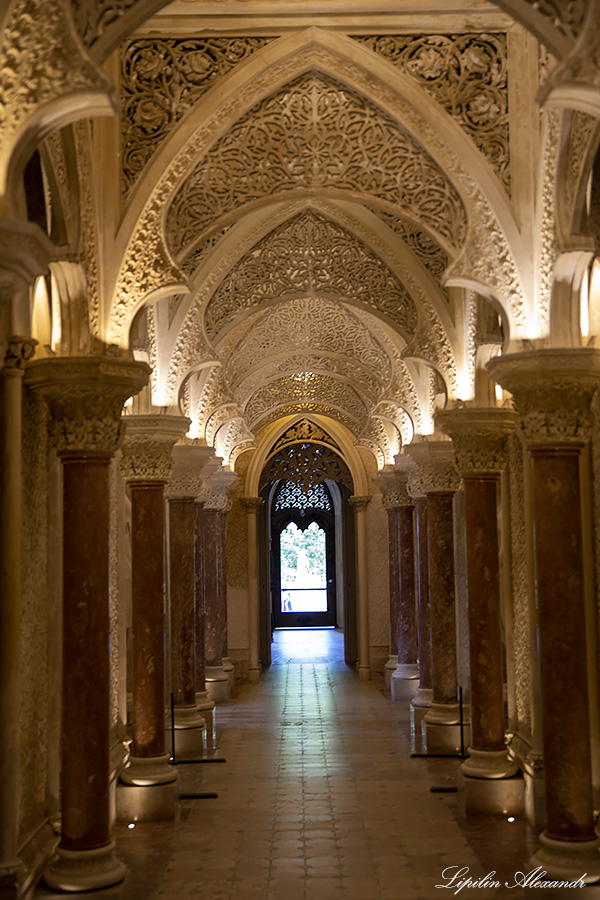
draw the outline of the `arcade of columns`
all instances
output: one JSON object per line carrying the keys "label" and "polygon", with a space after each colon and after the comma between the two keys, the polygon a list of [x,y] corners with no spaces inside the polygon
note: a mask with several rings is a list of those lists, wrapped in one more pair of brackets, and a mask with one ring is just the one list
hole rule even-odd
{"label": "arcade of columns", "polygon": [[0,695],[0,894],[27,898],[38,878],[66,893],[117,883],[126,875],[110,837],[115,817],[154,819],[175,814],[176,776],[165,731],[172,692],[176,754],[199,753],[236,675],[257,682],[261,674],[263,470],[277,449],[308,439],[343,461],[353,482],[356,665],[358,678],[387,677],[393,703],[409,703],[433,753],[456,752],[464,719],[469,756],[461,765],[467,809],[474,814],[521,810],[542,832],[533,862],[557,877],[600,879],[600,857],[594,817],[600,798],[599,624],[600,526],[599,409],[600,241],[600,0],[571,4],[468,0],[462,13],[438,3],[381,2],[375,14],[365,2],[270,0],[269,14],[250,0],[104,0],[9,0],[0,14],[0,428],[1,436]]}

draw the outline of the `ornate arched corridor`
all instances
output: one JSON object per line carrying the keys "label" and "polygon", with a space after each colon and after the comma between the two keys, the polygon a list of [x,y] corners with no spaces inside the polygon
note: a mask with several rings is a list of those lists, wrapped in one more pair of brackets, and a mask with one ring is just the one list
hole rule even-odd
{"label": "ornate arched corridor", "polygon": [[[13,900],[31,898],[42,878],[47,890],[65,894],[143,884],[128,848],[145,828],[176,838],[183,817],[201,827],[201,811],[178,798],[187,775],[172,763],[171,722],[178,757],[198,757],[216,732],[224,748],[255,739],[235,724],[260,709],[261,760],[279,766],[268,740],[288,740],[281,708],[268,691],[286,679],[278,649],[285,624],[333,626],[344,657],[328,674],[317,732],[328,735],[327,755],[353,753],[352,699],[372,723],[373,760],[394,808],[416,770],[421,787],[437,769],[460,783],[459,801],[436,832],[444,860],[458,844],[492,869],[494,849],[555,879],[600,881],[597,816],[600,807],[599,606],[600,152],[599,0],[421,0],[89,0],[7,0],[0,11],[0,495],[0,893]],[[361,797],[359,806],[390,852],[409,859],[417,850]],[[322,528],[326,549],[281,552],[283,528]],[[231,810],[244,769],[219,769]],[[363,900],[339,875],[328,900]],[[344,721],[327,720],[330,696],[344,692]],[[411,729],[423,737],[425,758],[407,759]],[[385,778],[387,753],[402,761],[396,785]],[[428,897],[425,866],[405,891]],[[501,830],[498,818],[516,818],[512,831]]]}

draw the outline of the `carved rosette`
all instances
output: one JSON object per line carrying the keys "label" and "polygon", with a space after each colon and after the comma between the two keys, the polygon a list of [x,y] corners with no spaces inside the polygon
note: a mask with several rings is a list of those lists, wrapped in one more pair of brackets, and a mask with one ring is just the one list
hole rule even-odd
{"label": "carved rosette", "polygon": [[198,499],[203,493],[202,469],[213,456],[213,450],[209,446],[190,444],[177,444],[173,447],[172,456],[173,466],[166,494],[169,499],[182,498]]}
{"label": "carved rosette", "polygon": [[511,409],[490,408],[463,408],[439,412],[435,418],[436,425],[452,438],[455,454],[456,465],[461,475],[488,473],[499,473],[507,463],[506,443],[507,435],[514,430],[516,415]]}
{"label": "carved rosette", "polygon": [[408,445],[405,449],[407,454],[416,465],[417,471],[410,477],[410,491],[413,496],[421,496],[435,492],[455,492],[459,486],[459,481],[454,459],[454,448],[452,442],[448,441],[425,441]]}
{"label": "carved rosette", "polygon": [[408,491],[407,480],[407,474],[401,471],[392,466],[387,466],[377,474],[372,480],[381,488],[384,508],[388,509],[403,506],[412,506],[413,501]]}
{"label": "carved rosette", "polygon": [[526,445],[583,443],[590,439],[593,427],[592,401],[600,383],[600,350],[595,348],[543,349],[495,357],[487,365],[491,378],[513,394],[517,415],[517,432]]}
{"label": "carved rosette", "polygon": [[172,452],[174,444],[185,434],[191,422],[187,417],[162,415],[123,416],[125,431],[121,461],[121,472],[127,482],[140,482],[153,481],[167,483],[170,479],[173,463]]}
{"label": "carved rosette", "polygon": [[37,343],[34,339],[17,335],[12,335],[3,342],[4,348],[3,355],[0,355],[0,369],[20,373],[24,372],[27,363],[33,356]]}
{"label": "carved rosette", "polygon": [[121,416],[124,403],[131,396],[137,393],[147,384],[150,370],[145,363],[108,356],[84,357],[57,357],[35,360],[28,364],[24,382],[48,403],[52,417],[49,428],[51,440],[59,452],[81,451],[114,453],[119,445],[122,431]]}

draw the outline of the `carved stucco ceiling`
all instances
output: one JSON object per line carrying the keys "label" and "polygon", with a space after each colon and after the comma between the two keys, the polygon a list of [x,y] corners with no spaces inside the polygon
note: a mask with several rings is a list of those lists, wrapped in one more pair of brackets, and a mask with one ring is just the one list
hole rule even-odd
{"label": "carved stucco ceiling", "polygon": [[209,302],[205,316],[206,333],[212,338],[244,311],[267,301],[299,293],[309,296],[334,295],[360,302],[387,316],[407,338],[415,334],[417,326],[417,309],[407,290],[382,260],[353,235],[340,226],[310,211],[306,211],[273,231],[242,258],[226,278]]}
{"label": "carved stucco ceiling", "polygon": [[266,416],[281,407],[313,408],[319,411],[336,410],[353,420],[355,434],[362,430],[367,421],[368,413],[364,403],[353,388],[349,385],[330,377],[309,372],[290,375],[272,382],[256,392],[250,400],[245,409],[246,418],[251,429],[255,428]]}
{"label": "carved stucco ceiling", "polygon": [[223,217],[234,214],[248,202],[299,188],[336,189],[374,198],[406,211],[454,247],[462,245],[466,231],[466,212],[456,189],[420,144],[402,130],[389,115],[354,91],[317,72],[309,72],[296,79],[284,88],[261,102],[240,119],[195,168],[176,194],[167,215],[167,232],[173,254],[178,255]]}
{"label": "carved stucco ceiling", "polygon": [[340,303],[326,298],[302,297],[276,304],[249,322],[244,322],[227,337],[227,341],[218,348],[223,357],[231,384],[237,384],[257,369],[276,358],[283,359],[299,354],[325,354],[338,359],[347,359],[359,364],[377,378],[380,384],[387,384],[391,376],[391,365],[389,357],[381,344],[355,314]]}

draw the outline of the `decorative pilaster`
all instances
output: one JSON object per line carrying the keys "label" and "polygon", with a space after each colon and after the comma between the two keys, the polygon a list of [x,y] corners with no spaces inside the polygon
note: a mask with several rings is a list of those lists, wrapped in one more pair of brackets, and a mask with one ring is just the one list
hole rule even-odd
{"label": "decorative pilaster", "polygon": [[171,684],[174,700],[175,753],[187,757],[203,752],[203,734],[206,723],[196,704],[196,512],[196,499],[201,489],[200,471],[204,448],[188,444],[177,444],[172,451],[173,469],[167,492],[169,515],[169,591],[171,618],[170,626],[171,646]]}
{"label": "decorative pilaster", "polygon": [[2,437],[0,461],[1,493],[0,548],[0,691],[0,883],[13,887],[16,893],[20,861],[18,855],[18,795],[20,779],[20,692],[19,661],[22,584],[22,446],[22,384],[25,365],[34,352],[35,342],[20,336],[11,336],[5,343],[6,347],[0,370],[0,433]]}
{"label": "decorative pilaster", "polygon": [[388,516],[390,614],[390,659],[387,664],[392,670],[390,680],[391,695],[393,700],[410,700],[415,694],[418,686],[419,670],[417,660],[417,632],[415,594],[413,503],[407,488],[407,475],[392,467],[383,469],[374,480],[381,484],[384,505]]}
{"label": "decorative pilaster", "polygon": [[64,487],[63,556],[62,830],[57,859],[51,863],[43,878],[50,887],[68,891],[84,891],[116,883],[124,878],[127,869],[116,856],[110,839],[109,810],[109,464],[117,448],[121,432],[121,410],[126,399],[147,384],[149,369],[145,364],[112,357],[50,358],[29,363],[25,382],[48,402],[52,416],[49,430],[62,462]]}
{"label": "decorative pilaster", "polygon": [[[164,613],[165,583],[164,559],[165,553],[165,486],[171,475],[173,446],[187,431],[190,422],[186,417],[163,415],[123,416],[125,436],[121,461],[121,470],[131,496],[132,544],[133,738],[130,761],[120,778],[125,784],[145,788],[171,784],[178,776],[170,764],[165,745],[165,617]],[[121,790],[118,800],[120,817],[134,816],[141,820],[159,818],[174,814],[174,793],[166,790],[160,797],[158,792],[139,791],[135,794]]]}
{"label": "decorative pilaster", "polygon": [[262,497],[242,497],[241,501],[247,513],[248,521],[248,581],[249,603],[249,658],[248,681],[255,683],[259,681],[261,669],[260,656],[259,588],[258,583],[258,542],[257,519],[259,509],[263,502]]}
{"label": "decorative pilaster", "polygon": [[[417,465],[418,474],[413,477],[413,487],[427,498],[428,575],[432,626],[432,705],[425,717],[428,726],[455,726],[459,721],[457,682],[455,594],[454,571],[453,504],[454,493],[459,485],[451,441],[425,441],[408,445],[406,452]],[[438,739],[428,727],[428,749]],[[453,733],[451,743],[455,744],[460,737]],[[450,737],[449,731],[444,740]]]}
{"label": "decorative pilaster", "polygon": [[371,676],[369,654],[368,577],[367,558],[368,554],[367,543],[366,510],[371,496],[352,496],[349,500],[355,515],[356,551],[355,555],[356,567],[358,619],[358,643],[359,657],[357,665],[360,680],[369,680]]}
{"label": "decorative pilaster", "polygon": [[499,575],[499,555],[497,498],[501,471],[506,464],[506,438],[514,428],[515,414],[511,410],[492,408],[462,408],[441,413],[436,416],[436,424],[452,437],[458,469],[460,473],[464,492],[466,547],[466,585],[469,637],[471,716],[471,738],[470,757],[461,765],[462,773],[472,778],[503,779],[515,775],[519,769],[508,757],[504,739],[503,662]]}
{"label": "decorative pilaster", "polygon": [[542,708],[542,727],[547,818],[545,830],[541,836],[542,847],[533,857],[530,864],[543,867],[552,878],[576,878],[585,872],[588,882],[600,878],[599,842],[594,829],[591,767],[581,498],[579,466],[581,453],[590,436],[592,425],[591,404],[600,383],[600,349],[586,348],[557,350],[543,349],[494,358],[487,366],[491,377],[513,394],[517,415],[517,428],[531,460],[534,560]]}

